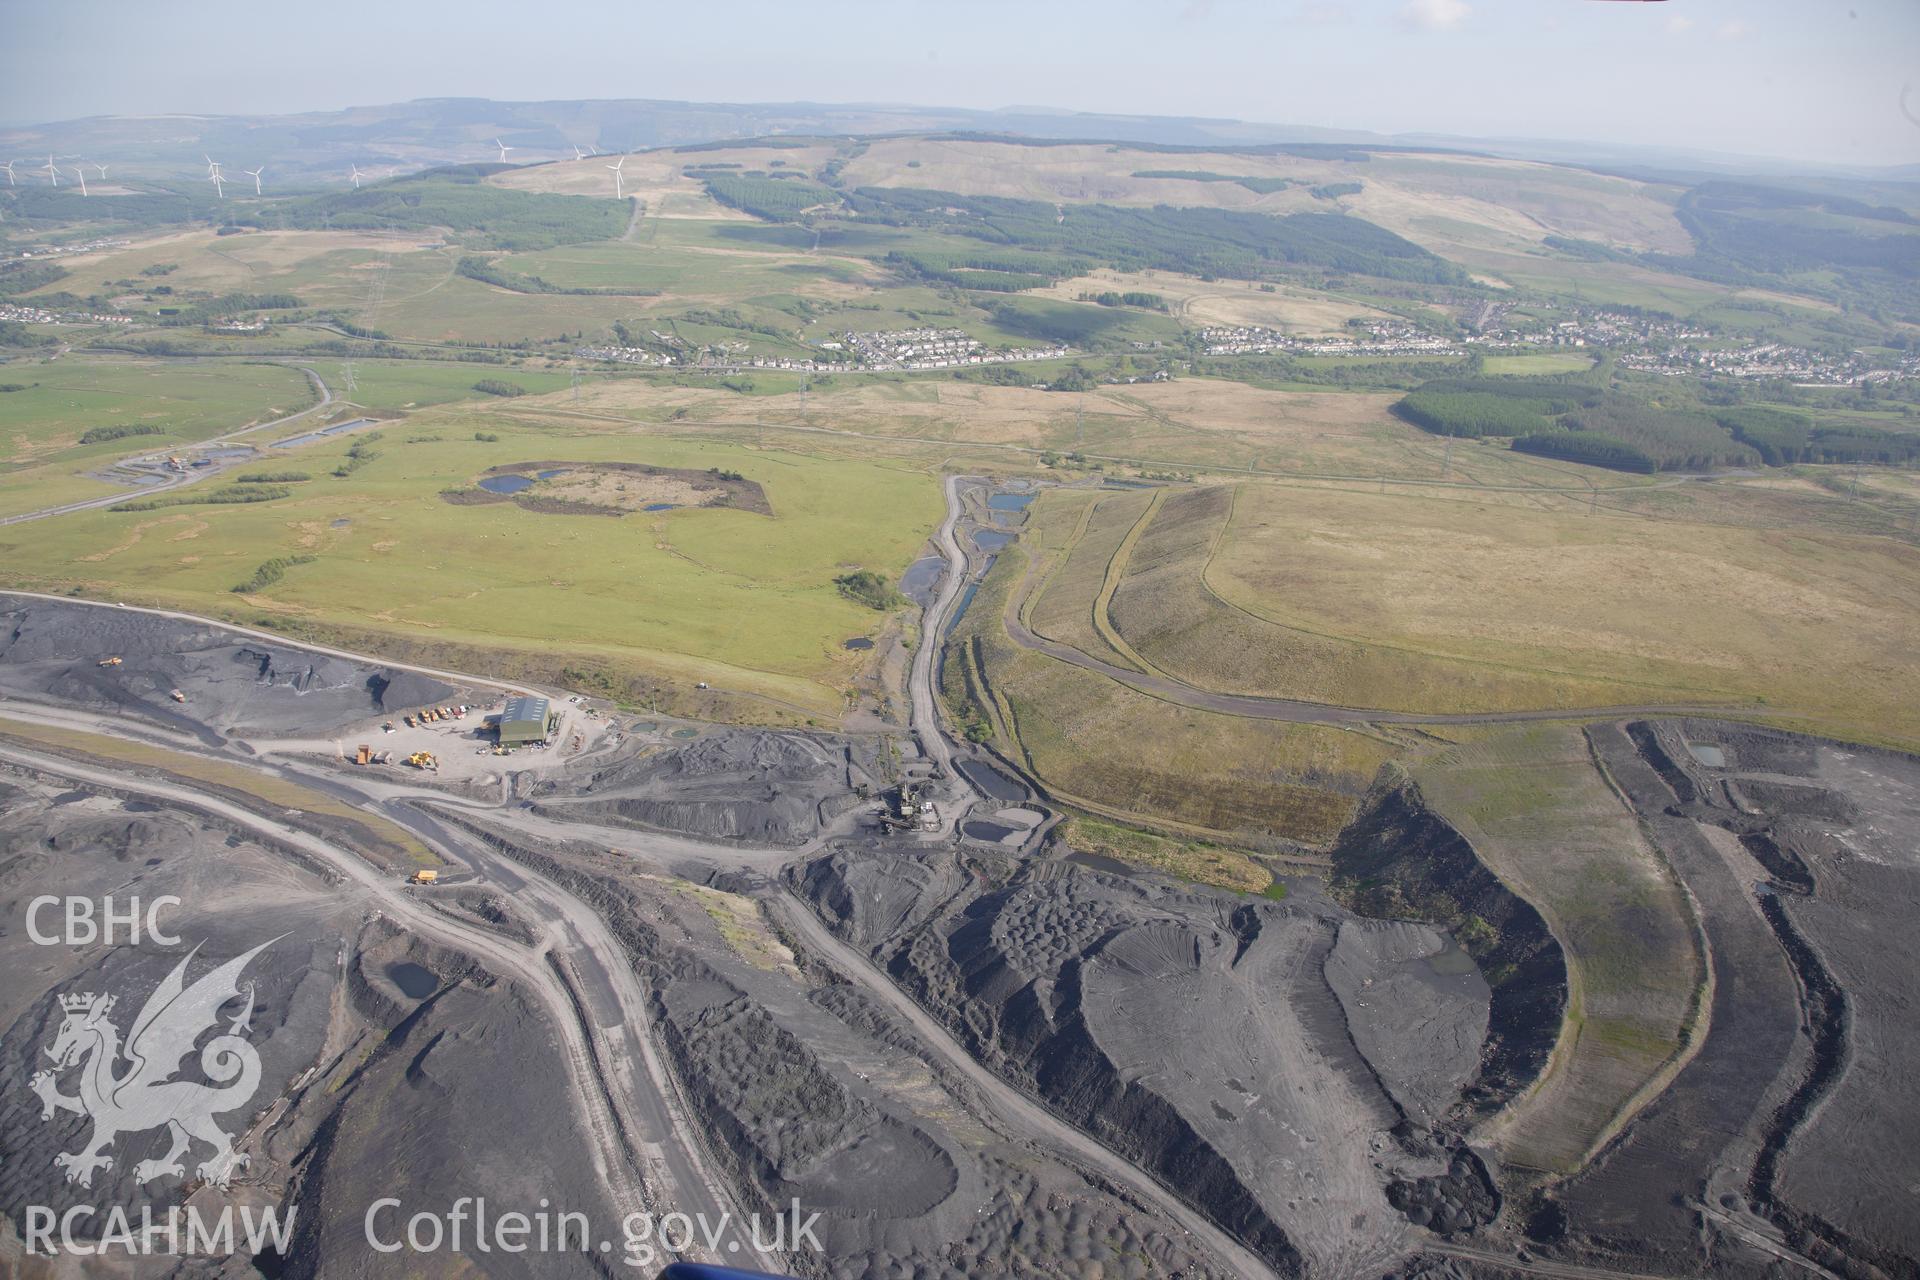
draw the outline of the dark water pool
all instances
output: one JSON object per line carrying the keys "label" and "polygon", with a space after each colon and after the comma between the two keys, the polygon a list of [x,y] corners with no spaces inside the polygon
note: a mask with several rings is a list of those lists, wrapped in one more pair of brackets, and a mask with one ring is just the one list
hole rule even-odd
{"label": "dark water pool", "polygon": [[979,761],[968,760],[957,762],[957,769],[982,793],[993,800],[1005,802],[1025,799],[1026,788],[1017,781],[989,765]]}
{"label": "dark water pool", "polygon": [[983,551],[991,553],[1000,551],[1017,536],[1014,532],[981,529],[973,533],[973,541]]}
{"label": "dark water pool", "polygon": [[928,603],[945,564],[944,557],[928,556],[915,561],[901,578],[900,590],[922,606]]}
{"label": "dark water pool", "polygon": [[987,504],[990,509],[998,511],[1022,511],[1034,501],[1036,494],[995,494],[989,497]]}
{"label": "dark water pool", "polygon": [[854,637],[843,640],[843,649],[857,651],[871,650],[874,646],[874,641],[867,637]]}
{"label": "dark water pool", "polygon": [[523,475],[502,475],[482,479],[479,483],[480,489],[499,494],[511,494],[521,492],[533,486],[535,480]]}
{"label": "dark water pool", "polygon": [[412,999],[422,999],[438,988],[438,980],[431,971],[420,965],[410,962],[396,962],[387,967],[386,974],[406,996]]}
{"label": "dark water pool", "polygon": [[970,821],[962,825],[963,834],[972,839],[996,843],[1013,834],[1015,829],[1001,824],[985,821]]}
{"label": "dark water pool", "polygon": [[976,580],[969,583],[958,600],[952,615],[947,622],[944,634],[950,636],[959,624],[978,591],[980,581]]}
{"label": "dark water pool", "polygon": [[669,503],[656,503],[644,506],[642,511],[649,512],[655,512],[676,509],[677,504]]}

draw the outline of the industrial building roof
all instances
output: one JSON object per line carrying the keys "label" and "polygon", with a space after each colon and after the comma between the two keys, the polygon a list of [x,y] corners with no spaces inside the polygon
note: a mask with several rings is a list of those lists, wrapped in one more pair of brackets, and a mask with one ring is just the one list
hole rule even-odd
{"label": "industrial building roof", "polygon": [[549,700],[543,697],[527,696],[510,699],[507,703],[500,723],[526,722],[538,723],[544,733],[549,711]]}

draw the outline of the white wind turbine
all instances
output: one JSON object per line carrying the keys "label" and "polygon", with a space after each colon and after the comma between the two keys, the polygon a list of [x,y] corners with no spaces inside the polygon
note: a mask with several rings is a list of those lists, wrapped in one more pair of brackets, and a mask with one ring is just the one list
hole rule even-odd
{"label": "white wind turbine", "polygon": [[208,175],[210,179],[215,174],[220,170],[220,162],[215,162],[209,156],[202,154],[208,166]]}
{"label": "white wind turbine", "polygon": [[604,166],[614,174],[616,189],[616,199],[624,199],[622,179],[622,167],[627,157],[623,155],[617,164]]}
{"label": "white wind turbine", "polygon": [[101,164],[95,163],[94,166],[98,171],[100,179],[104,181],[107,176],[109,166],[105,164]]}
{"label": "white wind turbine", "polygon": [[58,171],[52,155],[50,153],[48,162],[45,168],[51,183],[54,187],[58,187]]}
{"label": "white wind turbine", "polygon": [[15,162],[9,161],[0,166],[4,170],[8,178],[9,186],[12,187],[17,185],[15,180],[14,167]]}
{"label": "white wind turbine", "polygon": [[78,176],[83,197],[85,197],[89,195],[85,180],[84,171],[84,165],[76,165],[74,172]]}
{"label": "white wind turbine", "polygon": [[587,157],[588,153],[577,144],[571,144],[576,156],[576,161],[582,161]]}
{"label": "white wind turbine", "polygon": [[358,168],[356,164],[351,164],[351,179],[354,189],[359,189],[361,180],[364,175]]}
{"label": "white wind turbine", "polygon": [[251,171],[243,170],[246,175],[252,177],[255,183],[256,192],[256,196],[261,195],[261,187],[260,176],[264,170],[264,164],[260,168]]}
{"label": "white wind turbine", "polygon": [[496,136],[495,143],[499,150],[500,154],[500,163],[505,164],[507,160],[508,153],[515,148],[509,146],[505,144]]}
{"label": "white wind turbine", "polygon": [[216,166],[209,176],[208,180],[215,185],[217,197],[224,200],[224,176]]}

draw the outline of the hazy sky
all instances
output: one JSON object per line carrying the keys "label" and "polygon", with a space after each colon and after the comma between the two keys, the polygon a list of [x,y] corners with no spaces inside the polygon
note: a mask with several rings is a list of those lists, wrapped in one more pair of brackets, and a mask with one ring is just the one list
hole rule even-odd
{"label": "hazy sky", "polygon": [[1377,130],[1644,143],[1846,163],[1920,162],[1920,0],[951,0],[734,0],[727,4],[492,0],[0,0],[0,121],[26,123],[94,114],[285,112],[445,95],[512,99],[630,97],[725,101],[893,102],[989,108],[1020,104],[1108,112],[1199,115]]}

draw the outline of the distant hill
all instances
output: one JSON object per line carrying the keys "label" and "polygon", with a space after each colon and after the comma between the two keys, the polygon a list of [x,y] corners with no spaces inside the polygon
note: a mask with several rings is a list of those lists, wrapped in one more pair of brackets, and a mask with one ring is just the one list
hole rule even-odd
{"label": "distant hill", "polygon": [[[1424,135],[1388,136],[1368,132],[1209,118],[1068,112],[1037,107],[984,110],[887,104],[709,103],[638,99],[507,102],[475,98],[441,98],[291,115],[229,116],[109,116],[0,128],[0,153],[20,157],[53,153],[118,166],[130,177],[175,178],[201,170],[209,154],[233,171],[266,163],[274,185],[345,184],[350,165],[403,171],[497,159],[496,138],[509,145],[513,164],[572,157],[574,147],[619,151],[786,134],[834,136],[950,132],[1123,142],[1155,147],[1239,148],[1295,144],[1338,144],[1415,149],[1470,150],[1560,163],[1692,170],[1695,174],[1784,173],[1791,167],[1747,158],[1688,156],[1683,167],[1670,152],[1526,139],[1482,140]],[[1855,174],[1895,183],[1918,177],[1909,170]]]}

